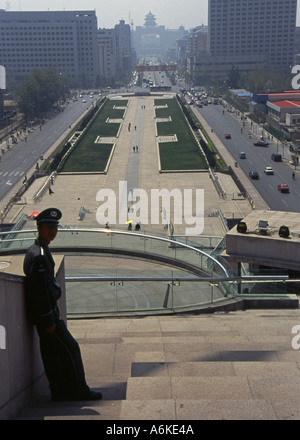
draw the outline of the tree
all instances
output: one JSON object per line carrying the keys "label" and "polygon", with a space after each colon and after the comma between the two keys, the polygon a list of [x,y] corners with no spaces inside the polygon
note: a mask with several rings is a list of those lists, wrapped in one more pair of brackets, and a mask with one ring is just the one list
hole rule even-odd
{"label": "tree", "polygon": [[277,91],[288,90],[291,88],[291,73],[288,71],[272,71],[272,69],[268,70],[260,66],[256,66],[254,70],[250,72],[243,73],[242,78],[242,82],[247,90],[259,93],[265,93]]}
{"label": "tree", "polygon": [[32,71],[32,73],[25,78],[18,90],[19,100],[18,98],[19,109],[25,116],[27,120],[33,118],[42,116],[46,112],[55,104],[60,100],[64,99],[68,96],[69,92],[67,84],[67,80],[65,76],[60,74],[54,69],[50,68],[40,70],[36,69]]}

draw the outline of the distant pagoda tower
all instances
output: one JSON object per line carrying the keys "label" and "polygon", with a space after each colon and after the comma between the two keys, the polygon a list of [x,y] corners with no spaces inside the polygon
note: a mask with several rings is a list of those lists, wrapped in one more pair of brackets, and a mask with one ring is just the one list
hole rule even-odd
{"label": "distant pagoda tower", "polygon": [[147,28],[152,28],[156,27],[156,19],[155,15],[152,14],[151,11],[146,15],[145,20],[144,26]]}

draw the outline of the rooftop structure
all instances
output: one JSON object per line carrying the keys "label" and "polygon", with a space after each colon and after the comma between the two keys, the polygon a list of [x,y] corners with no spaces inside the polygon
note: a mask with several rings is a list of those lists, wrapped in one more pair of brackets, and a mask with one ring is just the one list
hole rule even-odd
{"label": "rooftop structure", "polygon": [[176,46],[176,41],[184,36],[185,32],[184,28],[182,26],[178,29],[166,29],[165,26],[157,25],[156,19],[155,15],[150,12],[145,16],[145,21],[143,26],[137,26],[135,31],[133,34],[134,42],[134,46],[137,53],[144,56],[163,56],[169,48]]}
{"label": "rooftop structure", "polygon": [[156,19],[155,15],[152,14],[151,11],[146,15],[145,20],[144,26],[148,28],[155,27],[156,27]]}
{"label": "rooftop structure", "polygon": [[[243,220],[247,227],[247,231],[243,233],[237,231],[236,226],[226,234],[226,252],[225,257],[231,262],[242,262],[275,268],[281,268],[299,271],[300,267],[299,257],[300,247],[300,222],[298,213],[263,210],[255,210],[246,216]],[[282,225],[288,227],[290,233],[288,237],[280,236],[280,229]],[[258,221],[260,221],[266,222],[262,228]]]}

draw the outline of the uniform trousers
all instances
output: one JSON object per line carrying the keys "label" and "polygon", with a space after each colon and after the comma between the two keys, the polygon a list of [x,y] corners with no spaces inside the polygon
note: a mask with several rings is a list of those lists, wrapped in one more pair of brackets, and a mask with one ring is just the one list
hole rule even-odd
{"label": "uniform trousers", "polygon": [[90,390],[86,382],[84,368],[79,345],[68,330],[63,320],[57,320],[55,332],[51,334],[47,334],[44,330],[42,331],[37,328],[40,339],[40,349],[46,375],[49,382],[52,400],[66,399],[71,400],[85,395]]}

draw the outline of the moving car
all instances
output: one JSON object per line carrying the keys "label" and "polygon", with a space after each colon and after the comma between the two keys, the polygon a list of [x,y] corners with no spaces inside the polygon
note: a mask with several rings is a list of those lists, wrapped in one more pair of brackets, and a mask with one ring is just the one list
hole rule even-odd
{"label": "moving car", "polygon": [[276,162],[281,162],[282,158],[281,154],[272,154],[271,157],[272,160]]}
{"label": "moving car", "polygon": [[273,175],[274,173],[274,171],[272,167],[268,166],[267,165],[264,169],[265,174],[269,175]]}
{"label": "moving car", "polygon": [[240,158],[242,159],[246,159],[246,153],[244,152],[240,152],[239,155]]}
{"label": "moving car", "polygon": [[283,183],[279,185],[278,186],[278,190],[282,193],[289,193],[289,188],[287,184]]}
{"label": "moving car", "polygon": [[252,179],[259,179],[259,175],[257,171],[250,171],[249,173],[249,177]]}
{"label": "moving car", "polygon": [[266,141],[264,140],[260,140],[256,142],[255,141],[254,146],[261,146],[266,147],[270,144]]}
{"label": "moving car", "polygon": [[226,133],[225,135],[225,139],[231,139],[231,134],[230,133]]}

